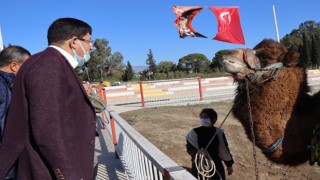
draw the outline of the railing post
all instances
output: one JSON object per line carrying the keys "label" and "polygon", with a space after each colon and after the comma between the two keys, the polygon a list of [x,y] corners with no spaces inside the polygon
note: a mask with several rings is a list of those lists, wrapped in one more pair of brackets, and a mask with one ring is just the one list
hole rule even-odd
{"label": "railing post", "polygon": [[98,93],[101,98],[103,98],[102,91],[102,85],[100,83],[98,86]]}
{"label": "railing post", "polygon": [[164,168],[163,176],[163,180],[170,180],[170,174],[166,168]]}
{"label": "railing post", "polygon": [[165,180],[169,180],[171,179],[171,175],[169,174],[174,173],[181,171],[185,171],[185,169],[183,167],[179,166],[174,166],[172,167],[168,167],[164,168],[163,175],[163,179]]}
{"label": "railing post", "polygon": [[[113,143],[116,150],[117,142],[117,138],[115,128],[114,118],[110,115],[110,119],[111,131],[113,139]],[[115,155],[118,160],[119,158],[119,157],[116,151],[115,150]]]}
{"label": "railing post", "polygon": [[[102,97],[105,102],[107,102],[106,94],[106,90],[103,88],[102,89]],[[104,121],[106,114],[105,116],[105,111],[104,111],[100,114],[102,114],[102,118]],[[103,123],[103,129],[106,129],[106,125],[107,124]]]}
{"label": "railing post", "polygon": [[103,88],[102,90],[103,94],[103,98],[106,103],[107,103],[107,96],[106,95],[107,91]]}
{"label": "railing post", "polygon": [[141,97],[142,107],[145,107],[144,97],[143,90],[142,82],[140,82],[140,93]]}
{"label": "railing post", "polygon": [[[105,100],[104,95],[104,89],[103,89],[101,84],[99,84],[98,87],[98,95],[104,100]],[[106,124],[104,123],[105,117],[105,113],[103,112],[101,112],[101,117],[103,126],[102,129],[106,129]]]}
{"label": "railing post", "polygon": [[204,100],[203,99],[202,91],[201,78],[199,77],[198,79],[199,89],[200,101]]}

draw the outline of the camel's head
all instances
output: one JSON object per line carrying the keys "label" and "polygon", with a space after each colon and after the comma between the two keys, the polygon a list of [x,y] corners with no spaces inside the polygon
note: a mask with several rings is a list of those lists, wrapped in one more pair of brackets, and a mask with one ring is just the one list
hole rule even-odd
{"label": "camel's head", "polygon": [[254,74],[258,70],[264,69],[278,65],[282,65],[288,67],[295,66],[298,64],[299,54],[295,52],[288,53],[288,51],[286,47],[280,43],[276,41],[269,39],[265,39],[262,41],[252,49],[235,49],[227,51],[223,56],[223,60],[222,63],[226,71],[227,72],[233,74],[234,78],[240,80],[251,74]]}

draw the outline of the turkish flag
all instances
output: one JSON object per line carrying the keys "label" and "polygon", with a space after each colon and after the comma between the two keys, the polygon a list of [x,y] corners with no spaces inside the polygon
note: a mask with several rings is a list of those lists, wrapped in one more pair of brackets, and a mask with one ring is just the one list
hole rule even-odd
{"label": "turkish flag", "polygon": [[214,13],[218,22],[218,31],[216,35],[213,39],[225,42],[228,42],[238,44],[245,44],[244,36],[243,35],[240,21],[240,17],[239,13],[238,8],[230,7],[209,7]]}

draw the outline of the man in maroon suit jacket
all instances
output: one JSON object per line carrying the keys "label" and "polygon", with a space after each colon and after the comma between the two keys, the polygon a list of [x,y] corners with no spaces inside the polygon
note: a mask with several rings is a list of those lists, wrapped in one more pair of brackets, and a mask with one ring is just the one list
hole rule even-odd
{"label": "man in maroon suit jacket", "polygon": [[90,58],[89,51],[93,49],[91,38],[92,29],[86,22],[72,18],[61,18],[53,22],[48,30],[48,41],[49,47],[43,51],[31,56],[29,60],[23,65],[15,78],[12,93],[12,99],[9,109],[7,123],[4,131],[4,135],[0,151],[0,179],[3,179],[10,167],[18,160],[18,179],[37,180],[60,179],[76,180],[85,179],[93,179],[93,167],[96,123],[94,110],[80,80],[75,73],[74,68],[84,63]]}

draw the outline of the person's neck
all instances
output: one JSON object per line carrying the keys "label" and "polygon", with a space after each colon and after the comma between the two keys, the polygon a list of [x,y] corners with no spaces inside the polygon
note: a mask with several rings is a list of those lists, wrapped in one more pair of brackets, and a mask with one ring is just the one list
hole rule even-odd
{"label": "person's neck", "polygon": [[212,128],[214,126],[212,125],[210,126],[203,126],[207,128]]}
{"label": "person's neck", "polygon": [[64,50],[71,55],[74,56],[74,54],[71,48],[70,48],[68,43],[61,44],[53,43],[49,45],[51,45],[56,46]]}
{"label": "person's neck", "polygon": [[12,72],[9,66],[3,66],[5,67],[1,67],[0,70],[7,73],[14,73],[13,70]]}

